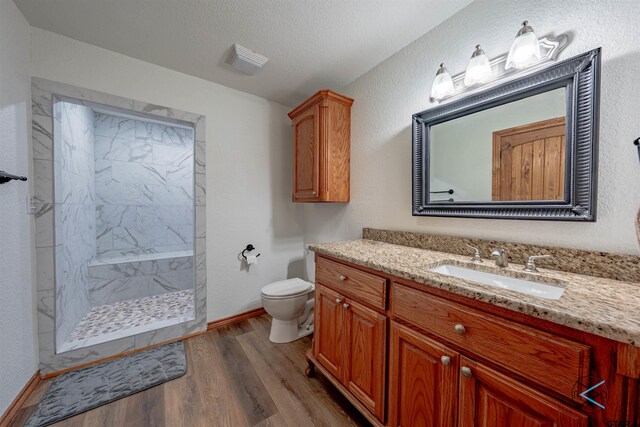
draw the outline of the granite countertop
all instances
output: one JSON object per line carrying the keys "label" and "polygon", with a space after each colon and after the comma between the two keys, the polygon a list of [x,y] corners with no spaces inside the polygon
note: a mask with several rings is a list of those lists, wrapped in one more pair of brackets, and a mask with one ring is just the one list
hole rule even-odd
{"label": "granite countertop", "polygon": [[[540,276],[545,282],[566,288],[559,300],[542,299],[516,292],[485,285],[432,272],[428,269],[448,262],[489,272],[497,271],[492,259],[478,265],[469,263],[470,257],[369,240],[354,240],[341,242],[312,244],[308,248],[319,254],[333,257],[437,288],[470,298],[489,303],[610,339],[640,347],[640,283],[617,281],[541,268],[532,276]],[[511,264],[501,271],[513,277],[531,278],[531,274],[522,272],[523,265]]]}

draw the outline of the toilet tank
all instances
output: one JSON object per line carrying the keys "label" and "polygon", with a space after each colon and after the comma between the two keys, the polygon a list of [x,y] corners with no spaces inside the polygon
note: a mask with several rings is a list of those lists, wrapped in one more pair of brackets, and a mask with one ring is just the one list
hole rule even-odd
{"label": "toilet tank", "polygon": [[307,280],[312,283],[315,283],[315,252],[305,247],[304,253],[305,259],[305,270]]}

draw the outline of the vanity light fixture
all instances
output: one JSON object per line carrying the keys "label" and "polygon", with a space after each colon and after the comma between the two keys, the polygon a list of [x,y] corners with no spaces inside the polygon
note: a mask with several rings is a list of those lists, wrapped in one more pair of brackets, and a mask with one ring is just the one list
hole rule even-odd
{"label": "vanity light fixture", "polygon": [[445,100],[451,100],[472,93],[494,87],[502,83],[504,78],[512,79],[526,75],[548,66],[548,63],[556,60],[560,52],[569,44],[570,36],[567,32],[556,36],[547,35],[538,38],[527,21],[524,21],[513,42],[510,51],[490,60],[478,44],[473,53],[465,71],[451,76],[441,63],[432,86],[431,95],[431,100],[439,103]]}
{"label": "vanity light fixture", "polygon": [[444,65],[444,63],[441,63],[439,69],[437,70],[436,77],[433,83],[431,91],[431,99],[439,100],[453,93],[454,87],[452,79],[447,69]]}
{"label": "vanity light fixture", "polygon": [[507,60],[505,66],[505,70],[513,68],[521,69],[527,66],[541,57],[539,41],[532,27],[528,25],[528,21],[524,21],[513,42],[507,57]]}
{"label": "vanity light fixture", "polygon": [[472,86],[478,83],[483,83],[490,79],[492,75],[491,65],[487,57],[484,52],[480,47],[480,45],[477,45],[471,57],[465,73],[464,83],[466,87]]}

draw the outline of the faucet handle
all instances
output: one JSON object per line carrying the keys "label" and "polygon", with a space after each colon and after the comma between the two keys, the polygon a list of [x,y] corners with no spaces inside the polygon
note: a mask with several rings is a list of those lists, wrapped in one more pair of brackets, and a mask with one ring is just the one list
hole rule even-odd
{"label": "faucet handle", "polygon": [[467,247],[475,251],[474,255],[473,256],[470,261],[474,263],[481,263],[483,262],[482,258],[480,254],[480,250],[476,247],[466,244]]}
{"label": "faucet handle", "polygon": [[535,256],[530,256],[523,270],[527,272],[531,272],[533,273],[538,272],[538,270],[536,266],[536,260],[541,259],[548,259],[553,257],[550,255],[537,255]]}

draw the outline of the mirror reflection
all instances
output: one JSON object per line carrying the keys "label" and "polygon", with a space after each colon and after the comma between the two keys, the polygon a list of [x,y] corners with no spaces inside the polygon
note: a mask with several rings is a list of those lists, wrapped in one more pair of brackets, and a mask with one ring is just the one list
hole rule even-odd
{"label": "mirror reflection", "polygon": [[452,203],[457,202],[468,202],[546,200],[563,200],[565,196],[566,108],[566,96],[564,87],[430,126],[429,162],[430,202]]}

